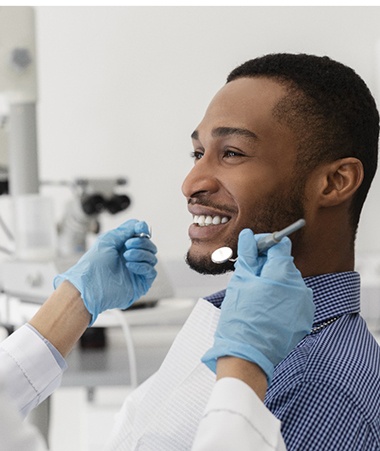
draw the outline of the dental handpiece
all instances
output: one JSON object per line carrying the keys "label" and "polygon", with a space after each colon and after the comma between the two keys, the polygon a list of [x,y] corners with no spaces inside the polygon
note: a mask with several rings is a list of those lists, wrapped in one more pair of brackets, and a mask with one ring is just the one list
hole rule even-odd
{"label": "dental handpiece", "polygon": [[[257,245],[259,254],[265,251],[274,245],[281,241],[281,239],[293,233],[303,227],[306,223],[304,219],[300,219],[280,231],[277,231],[267,236],[259,238]],[[221,264],[228,261],[235,262],[238,258],[232,259],[233,251],[230,247],[221,247],[214,251],[211,256],[212,261],[217,264]]]}

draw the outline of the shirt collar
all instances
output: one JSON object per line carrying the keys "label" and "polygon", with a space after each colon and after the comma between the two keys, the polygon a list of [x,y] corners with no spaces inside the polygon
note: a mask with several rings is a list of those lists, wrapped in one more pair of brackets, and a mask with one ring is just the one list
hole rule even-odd
{"label": "shirt collar", "polygon": [[[358,313],[360,310],[360,274],[351,270],[350,272],[345,272],[324,274],[316,276],[312,276],[304,278],[305,284],[313,290],[313,301],[316,307],[313,326],[317,325],[331,318],[350,313]],[[225,294],[225,289],[204,298],[220,309]]]}
{"label": "shirt collar", "polygon": [[360,276],[358,272],[351,271],[349,272],[331,273],[308,277],[304,278],[305,284],[313,290],[313,301],[316,307],[314,319],[314,326],[331,318],[340,316],[351,313],[358,313],[360,310]]}

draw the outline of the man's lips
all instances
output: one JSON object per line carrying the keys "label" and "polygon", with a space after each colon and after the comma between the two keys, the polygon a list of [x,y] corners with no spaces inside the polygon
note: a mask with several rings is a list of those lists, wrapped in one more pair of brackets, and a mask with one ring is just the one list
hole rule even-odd
{"label": "man's lips", "polygon": [[226,227],[232,217],[236,213],[235,209],[225,205],[221,205],[211,204],[211,202],[199,202],[191,200],[188,203],[188,210],[193,216],[193,222],[189,229],[189,237],[193,240],[199,239],[206,240],[215,239]]}

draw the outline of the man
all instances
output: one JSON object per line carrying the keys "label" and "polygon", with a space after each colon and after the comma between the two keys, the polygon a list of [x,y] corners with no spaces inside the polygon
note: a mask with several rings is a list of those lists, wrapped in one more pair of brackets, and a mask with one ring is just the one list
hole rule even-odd
{"label": "man", "polygon": [[[376,170],[379,119],[374,100],[362,80],[350,69],[327,58],[303,55],[276,54],[249,61],[236,69],[229,75],[227,83],[214,97],[203,119],[193,134],[195,166],[184,182],[183,191],[195,220],[189,231],[192,244],[188,254],[188,263],[202,273],[215,273],[226,270],[231,264],[219,267],[211,262],[210,253],[219,246],[226,245],[235,248],[237,232],[246,227],[258,232],[280,229],[301,217],[305,218],[307,226],[292,237],[294,259],[306,282],[313,290],[316,313],[312,332],[292,353],[275,368],[273,380],[266,396],[266,406],[282,421],[282,433],[288,449],[380,449],[380,355],[379,348],[359,315],[360,280],[354,271],[354,241],[361,209]],[[216,305],[220,305],[224,294],[209,298]],[[207,226],[210,219],[220,224]]]}

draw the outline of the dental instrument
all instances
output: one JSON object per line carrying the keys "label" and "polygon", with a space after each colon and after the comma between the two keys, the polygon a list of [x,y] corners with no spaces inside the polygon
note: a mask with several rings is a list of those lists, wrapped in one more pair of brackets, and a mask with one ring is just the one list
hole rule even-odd
{"label": "dental instrument", "polygon": [[[276,231],[270,235],[263,237],[259,239],[257,244],[259,253],[264,252],[272,246],[276,244],[283,238],[298,230],[303,227],[306,223],[304,219],[300,219],[280,231]],[[232,259],[233,251],[230,247],[222,247],[217,249],[212,253],[211,258],[214,263],[219,264],[224,263],[228,261],[235,262],[238,258]]]}
{"label": "dental instrument", "polygon": [[143,233],[136,234],[135,237],[139,237],[144,238],[144,237],[150,239],[151,239],[151,234],[145,233],[141,232]]}
{"label": "dental instrument", "polygon": [[152,235],[152,227],[149,227],[149,233],[143,233],[145,232],[137,233],[133,236],[135,237],[137,237],[151,239]]}

